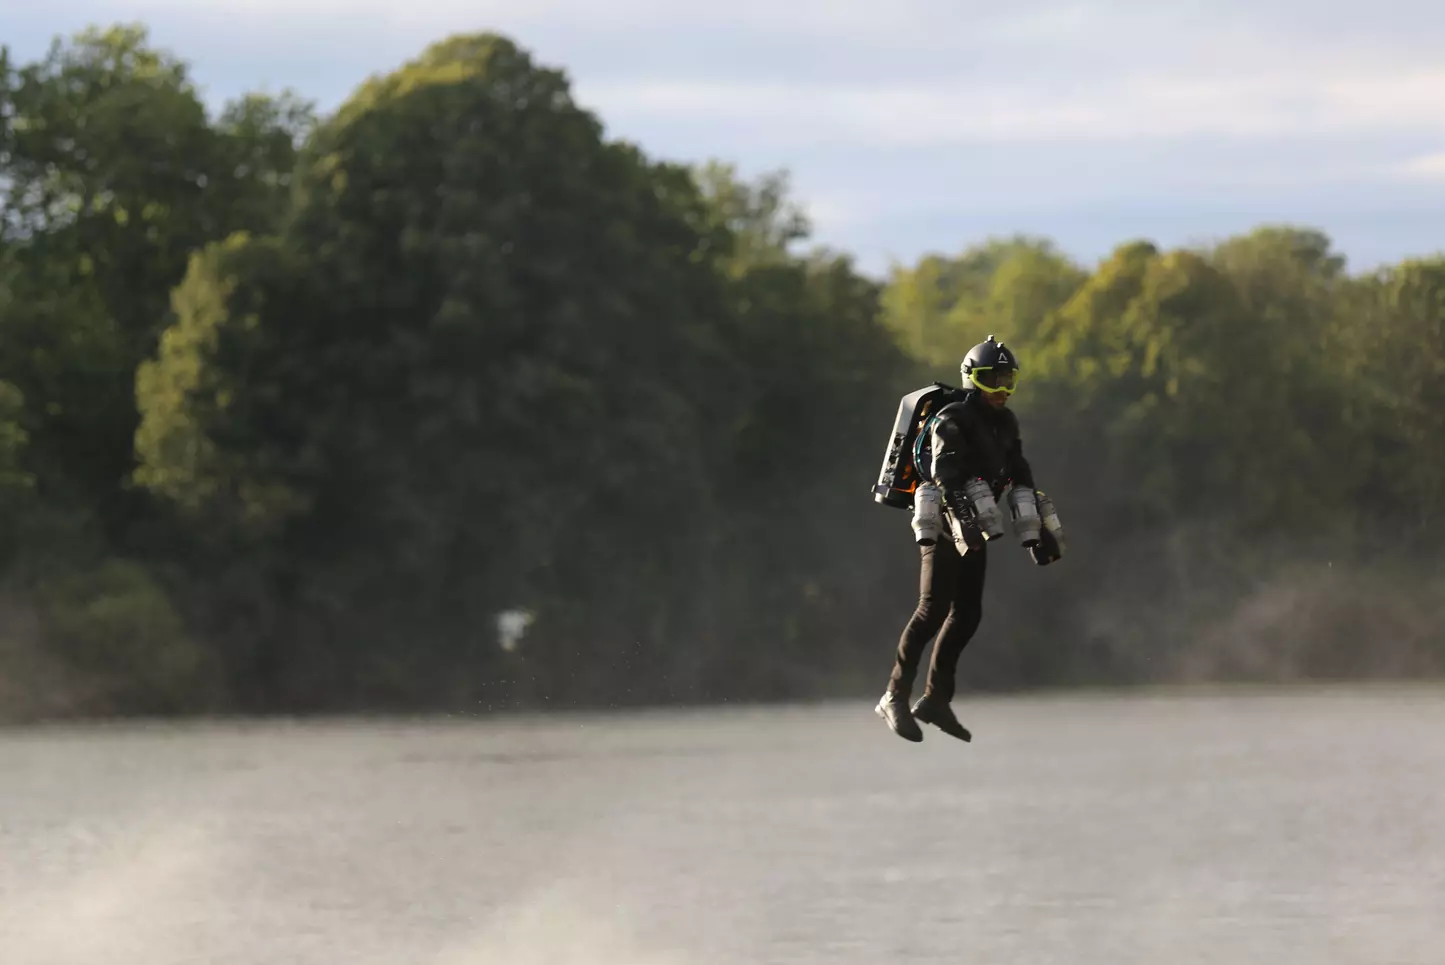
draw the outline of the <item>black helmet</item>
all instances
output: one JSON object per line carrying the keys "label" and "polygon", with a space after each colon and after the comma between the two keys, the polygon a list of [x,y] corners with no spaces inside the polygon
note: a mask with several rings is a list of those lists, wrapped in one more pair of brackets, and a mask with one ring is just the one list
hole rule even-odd
{"label": "black helmet", "polygon": [[986,341],[974,346],[967,354],[961,365],[961,374],[966,387],[971,386],[989,394],[1001,392],[1010,396],[1016,387],[1019,365],[1015,354],[1001,342],[996,341],[993,335],[989,335]]}

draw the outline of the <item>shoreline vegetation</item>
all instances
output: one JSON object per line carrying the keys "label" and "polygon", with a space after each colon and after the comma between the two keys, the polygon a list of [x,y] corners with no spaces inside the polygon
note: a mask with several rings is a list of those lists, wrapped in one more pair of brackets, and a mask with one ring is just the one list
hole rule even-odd
{"label": "shoreline vegetation", "polygon": [[0,62],[0,721],[368,714],[423,715],[825,700],[880,691],[917,586],[907,514],[875,505],[870,494],[899,397],[935,379],[956,384],[958,359],[989,333],[1004,338],[1024,362],[1016,406],[1040,485],[1058,501],[1070,555],[1042,571],[1006,539],[992,551],[984,623],[959,664],[964,695],[1102,688],[1417,680],[1445,678],[1445,255],[1426,255],[1365,273],[1351,272],[1326,235],[1309,227],[1264,224],[1210,246],[1170,249],[1130,238],[1093,266],[1074,262],[1043,237],[992,238],[867,278],[847,253],[819,247],[782,171],[745,181],[726,160],[664,164],[607,135],[604,121],[574,102],[566,74],[495,33],[446,37],[323,115],[297,93],[251,94],[208,113],[181,58],[151,45],[144,27],[114,25],[60,40],[35,63]]}

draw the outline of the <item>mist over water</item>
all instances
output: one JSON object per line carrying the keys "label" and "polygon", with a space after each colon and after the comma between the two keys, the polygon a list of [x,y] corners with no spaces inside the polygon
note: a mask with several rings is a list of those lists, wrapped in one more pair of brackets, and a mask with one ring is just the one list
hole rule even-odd
{"label": "mist over water", "polygon": [[596,965],[907,962],[1146,963],[1438,963],[1445,929],[1445,690],[1426,686],[1273,691],[1268,688],[960,700],[960,713],[977,737],[965,746],[931,730],[922,746],[899,741],[874,718],[866,701],[815,706],[519,719],[36,728],[0,732],[0,945],[6,965],[361,963]]}

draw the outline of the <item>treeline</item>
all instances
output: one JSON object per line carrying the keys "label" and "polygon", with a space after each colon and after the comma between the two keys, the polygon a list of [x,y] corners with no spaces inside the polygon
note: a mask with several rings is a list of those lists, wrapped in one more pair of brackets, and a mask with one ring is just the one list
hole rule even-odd
{"label": "treeline", "polygon": [[1050,568],[1044,581],[1010,572],[995,626],[1004,644],[974,655],[976,680],[995,686],[1219,679],[1277,680],[1420,676],[1445,670],[1445,394],[1445,257],[1413,260],[1363,275],[1350,275],[1324,235],[1312,230],[1266,227],[1206,248],[1166,251],[1146,242],[1125,243],[1090,271],[1073,264],[1043,243],[1020,240],[983,246],[956,258],[930,258],[896,275],[885,296],[885,318],[911,352],[943,375],[952,361],[952,347],[985,329],[1009,332],[1029,367],[1016,403],[1045,488],[1056,490],[1074,550],[1068,566]]}
{"label": "treeline", "polygon": [[[956,382],[959,355],[992,331],[1018,349],[1027,368],[1016,403],[1041,483],[1056,495],[1070,535],[1070,558],[1044,571],[1006,547],[992,568],[989,613],[963,673],[975,687],[1006,687],[1172,679],[1423,673],[1445,668],[1438,540],[1445,497],[1445,260],[1353,277],[1317,232],[1270,228],[1197,252],[1129,243],[1091,270],[1032,238],[997,241],[870,280],[842,253],[817,247],[781,173],[747,182],[726,164],[662,164],[616,138],[572,99],[566,77],[495,34],[453,37],[366,84],[329,117],[292,95],[245,97],[209,115],[180,60],[151,46],[140,28],[110,28],[60,42],[38,63],[0,65],[0,716],[556,706],[825,696],[879,689],[917,584],[906,514],[873,505],[869,493],[899,396],[933,378]],[[521,642],[498,641],[501,613],[528,615]]]}

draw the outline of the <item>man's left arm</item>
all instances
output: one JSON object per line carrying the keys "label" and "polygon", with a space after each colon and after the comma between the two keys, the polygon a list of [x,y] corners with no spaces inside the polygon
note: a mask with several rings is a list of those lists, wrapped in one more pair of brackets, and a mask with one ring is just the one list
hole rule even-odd
{"label": "man's left arm", "polygon": [[1011,411],[1008,414],[1013,423],[1012,442],[1008,451],[1005,456],[1005,470],[1008,477],[1014,484],[1023,486],[1031,489],[1035,488],[1034,476],[1030,464],[1024,455],[1021,434],[1016,416]]}
{"label": "man's left arm", "polygon": [[[1015,416],[1015,430],[1012,444],[1006,456],[1007,473],[1013,484],[1035,491],[1039,498],[1041,514],[1047,508],[1053,524],[1057,526],[1057,517],[1054,513],[1051,500],[1046,501],[1042,493],[1038,493],[1031,466],[1024,454],[1021,435],[1017,430],[1017,421]],[[1039,541],[1028,549],[1036,565],[1046,566],[1062,558],[1063,546],[1046,521],[1039,529]]]}

